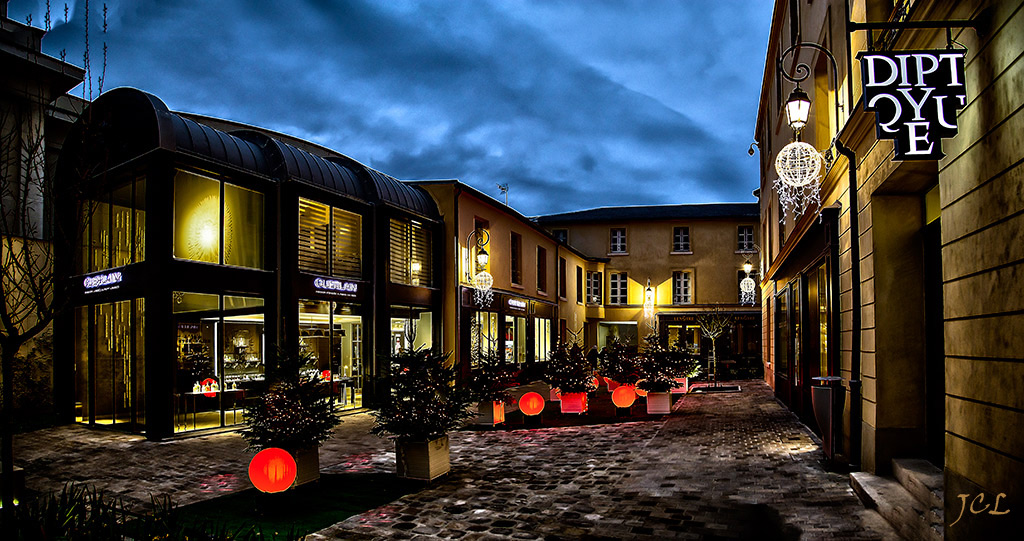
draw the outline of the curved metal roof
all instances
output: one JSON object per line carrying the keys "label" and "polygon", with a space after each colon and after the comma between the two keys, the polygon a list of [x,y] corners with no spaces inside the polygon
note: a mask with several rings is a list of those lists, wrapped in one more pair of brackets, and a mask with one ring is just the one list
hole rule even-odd
{"label": "curved metal roof", "polygon": [[407,184],[391,176],[371,168],[363,166],[372,181],[379,200],[400,208],[412,211],[425,217],[437,219],[440,215],[435,202],[426,191],[421,188]]}
{"label": "curved metal roof", "polygon": [[269,175],[271,169],[266,156],[256,144],[185,118],[173,113],[167,111],[160,113],[169,117],[174,132],[175,150],[195,154],[265,175]]}
{"label": "curved metal roof", "polygon": [[257,131],[251,130],[239,130],[231,134],[259,145],[271,163],[275,164],[270,175],[280,180],[293,179],[324,187],[330,190],[363,200],[367,200],[366,192],[355,171],[340,163],[333,162]]}
{"label": "curved metal roof", "polygon": [[[249,129],[226,132],[173,112],[156,96],[134,88],[124,87],[111,90],[97,98],[80,118],[67,140],[61,160],[68,162],[57,167],[72,167],[72,161],[87,162],[88,170],[105,170],[140,156],[156,148],[198,156],[281,181],[292,179],[320,186],[360,200],[383,203],[431,219],[440,219],[440,214],[434,201],[426,191],[345,157],[321,157],[280,140],[258,129]],[[83,163],[75,163],[74,167],[82,167]]]}

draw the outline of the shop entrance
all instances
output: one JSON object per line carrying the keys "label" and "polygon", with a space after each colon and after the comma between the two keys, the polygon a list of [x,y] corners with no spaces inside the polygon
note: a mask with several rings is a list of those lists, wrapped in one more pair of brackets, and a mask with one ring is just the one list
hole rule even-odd
{"label": "shop entrance", "polygon": [[145,428],[145,315],[144,298],[133,299],[78,307],[75,311],[75,422],[99,425],[114,425],[135,432],[143,432]]}
{"label": "shop entrance", "polygon": [[300,353],[308,355],[308,362],[300,368],[306,377],[315,377],[330,384],[332,400],[336,406],[342,409],[361,408],[364,380],[364,366],[363,317],[357,314],[355,305],[336,302],[313,300],[299,300]]}
{"label": "shop entrance", "polygon": [[262,298],[179,292],[174,292],[172,310],[177,339],[177,358],[173,390],[174,404],[174,429],[175,433],[237,425],[243,422],[243,406],[245,398],[253,395],[265,378],[265,355],[264,302]]}

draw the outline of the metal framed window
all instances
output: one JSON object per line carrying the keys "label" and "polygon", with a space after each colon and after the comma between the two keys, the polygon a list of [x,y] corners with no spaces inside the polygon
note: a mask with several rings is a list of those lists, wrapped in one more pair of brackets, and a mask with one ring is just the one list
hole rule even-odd
{"label": "metal framed window", "polygon": [[626,228],[612,228],[610,231],[610,248],[609,252],[614,254],[627,253],[626,236]]}
{"label": "metal framed window", "polygon": [[586,285],[587,289],[586,294],[586,300],[587,304],[602,304],[602,291],[603,287],[602,272],[587,272]]}
{"label": "metal framed window", "polygon": [[432,286],[432,264],[430,234],[429,230],[422,224],[415,220],[403,220],[392,218],[390,222],[390,256],[389,275],[391,283],[398,283],[415,286],[428,287]]}
{"label": "metal framed window", "polygon": [[511,282],[514,284],[522,284],[522,236],[512,231],[511,236],[510,256],[511,276]]}
{"label": "metal framed window", "polygon": [[547,277],[547,253],[545,248],[538,246],[537,249],[537,288],[538,292],[547,292],[547,287],[546,279]]}
{"label": "metal framed window", "polygon": [[749,225],[742,225],[738,227],[738,234],[737,251],[753,251],[754,247],[753,226]]}
{"label": "metal framed window", "polygon": [[689,227],[687,226],[673,227],[673,243],[672,252],[691,252],[690,236]]}
{"label": "metal framed window", "polygon": [[673,274],[673,304],[693,304],[693,280],[692,271],[675,271]]}
{"label": "metal framed window", "polygon": [[628,304],[628,277],[626,272],[622,272],[618,273],[610,273],[610,295],[609,304]]}

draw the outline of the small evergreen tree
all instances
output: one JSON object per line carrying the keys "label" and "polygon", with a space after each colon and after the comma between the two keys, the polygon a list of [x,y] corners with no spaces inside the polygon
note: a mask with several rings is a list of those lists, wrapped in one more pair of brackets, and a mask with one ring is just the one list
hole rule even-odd
{"label": "small evergreen tree", "polygon": [[637,357],[628,353],[625,344],[614,340],[599,355],[600,374],[620,384],[629,385],[635,384],[640,377],[640,369],[637,363]]}
{"label": "small evergreen tree", "polygon": [[453,430],[461,427],[476,414],[469,409],[473,397],[470,389],[456,384],[457,370],[447,362],[449,354],[425,349],[415,350],[405,350],[390,356],[390,374],[383,382],[391,391],[390,399],[374,412],[375,423],[370,432],[380,437],[389,437],[402,441],[430,441],[441,437]]}
{"label": "small evergreen tree", "polygon": [[593,368],[587,361],[583,352],[579,345],[575,343],[569,345],[560,342],[551,353],[548,362],[546,377],[549,384],[563,393],[590,392],[596,389],[594,381]]}

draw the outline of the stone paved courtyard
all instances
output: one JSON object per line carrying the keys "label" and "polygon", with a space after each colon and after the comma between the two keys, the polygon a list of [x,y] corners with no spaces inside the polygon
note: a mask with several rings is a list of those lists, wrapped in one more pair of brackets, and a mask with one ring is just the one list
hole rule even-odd
{"label": "stone paved courtyard", "polygon": [[[815,539],[819,538],[894,539],[894,533],[876,512],[865,510],[849,486],[848,476],[822,470],[820,446],[805,426],[776,402],[766,384],[742,381],[742,393],[684,396],[676,402],[672,414],[660,420],[557,428],[457,432],[451,435],[452,473],[418,491],[313,534],[311,539],[482,539],[503,538],[526,539]],[[150,502],[150,495],[169,494],[179,506],[251,487],[245,473],[250,456],[238,434],[222,434],[164,442],[148,442],[137,437],[76,427],[62,427],[23,435],[16,439],[16,460],[26,471],[28,488],[39,491],[58,489],[68,480],[86,482],[136,502]],[[350,415],[320,453],[324,472],[394,472],[394,453],[390,442],[369,435],[370,415]]]}

